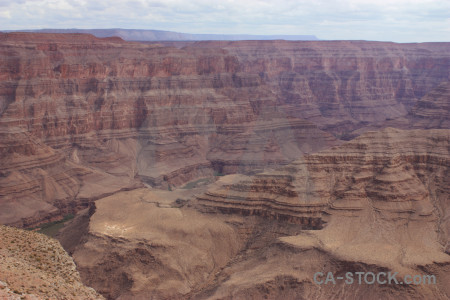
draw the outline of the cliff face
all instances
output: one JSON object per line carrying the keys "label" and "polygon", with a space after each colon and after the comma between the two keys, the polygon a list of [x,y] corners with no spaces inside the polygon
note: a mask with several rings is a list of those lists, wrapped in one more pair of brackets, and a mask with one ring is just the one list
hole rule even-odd
{"label": "cliff face", "polygon": [[[379,132],[369,132],[343,145],[306,156],[280,169],[269,171],[252,176],[230,175],[220,180],[206,193],[197,197],[198,203],[208,211],[216,210],[247,215],[261,215],[277,219],[284,219],[294,223],[306,225],[313,229],[322,229],[333,214],[356,215],[364,212],[368,205],[384,218],[400,221],[436,221],[439,216],[440,236],[445,247],[450,237],[446,220],[448,201],[448,174],[450,165],[449,156],[449,130],[419,130],[403,131],[398,129],[388,128]],[[442,214],[436,215],[439,210]]]}
{"label": "cliff face", "polygon": [[[372,298],[395,299],[408,297],[448,299],[450,237],[449,208],[449,152],[448,105],[450,47],[448,43],[402,44],[371,42],[305,42],[261,41],[185,43],[178,48],[155,44],[128,43],[118,38],[99,39],[89,35],[27,34],[0,34],[0,206],[0,222],[26,227],[54,219],[89,206],[91,210],[79,215],[61,234],[60,239],[74,257],[83,279],[107,297],[210,298],[280,298],[351,299]],[[322,269],[339,275],[349,271],[390,271],[402,274],[437,275],[438,283],[432,286],[329,286],[318,289],[311,276]],[[345,144],[336,138],[357,135],[372,127],[382,127],[391,122],[403,128],[420,128],[408,131],[389,128],[378,132],[368,132]],[[213,182],[220,173],[228,174],[207,187],[191,180],[206,177]]]}
{"label": "cliff face", "polygon": [[[214,274],[218,272],[237,254],[243,243],[238,231],[231,223],[242,221],[240,217],[220,217],[202,214],[193,209],[183,206],[182,202],[200,190],[187,190],[183,189],[171,191],[153,190],[145,188],[118,193],[95,202],[96,209],[90,219],[83,221],[78,218],[61,233],[62,244],[73,256],[82,275],[83,282],[88,283],[109,299],[125,298],[130,299],[142,298],[179,299],[210,284],[214,279]],[[74,243],[74,236],[79,236],[79,224],[84,224],[89,221],[80,239],[81,243]]]}
{"label": "cliff face", "polygon": [[[135,187],[135,180],[162,187],[181,184],[192,179],[220,173],[247,172],[289,163],[304,153],[311,153],[340,143],[331,133],[339,135],[373,121],[405,115],[421,96],[449,77],[449,44],[404,44],[361,42],[284,42],[280,41],[208,42],[192,43],[180,49],[154,44],[129,43],[117,38],[100,39],[84,34],[52,34],[10,33],[0,35],[0,127],[3,133],[20,132],[19,138],[32,139],[31,144],[41,143],[44,160],[32,153],[23,154],[7,142],[4,147],[10,156],[2,161],[1,200],[26,202],[25,191],[33,191],[33,198],[38,198],[48,217],[55,207],[60,214],[70,206],[76,207],[101,195]],[[67,175],[72,178],[69,185],[55,175],[46,175],[58,191],[49,195],[44,181],[35,181],[35,172]],[[23,221],[18,211],[0,219],[4,223],[19,222],[31,224],[40,218]],[[85,175],[93,171],[104,182],[95,189]],[[57,158],[62,162],[55,165],[60,171],[50,171],[47,162]],[[32,208],[28,217],[36,212]]]}
{"label": "cliff face", "polygon": [[[346,144],[309,155],[275,171],[270,171],[250,177],[231,175],[224,178],[203,195],[197,197],[199,205],[207,212],[217,211],[242,215],[259,215],[269,219],[297,224],[302,230],[296,235],[289,234],[267,242],[257,251],[246,250],[248,255],[226,267],[215,289],[211,289],[213,299],[234,298],[244,298],[249,296],[288,297],[296,298],[307,295],[315,299],[406,298],[448,298],[450,291],[447,285],[450,264],[449,197],[449,154],[450,130],[417,130],[405,131],[389,128],[378,132],[368,132]],[[341,283],[317,286],[311,277],[318,271],[339,274],[350,272],[399,272],[400,276],[407,274],[436,275],[436,285],[422,285],[408,286],[403,289],[396,286],[364,285],[357,288]]]}
{"label": "cliff face", "polygon": [[[111,174],[93,166],[81,163],[75,150],[69,158],[63,151],[55,150],[39,139],[19,128],[7,128],[3,127],[0,133],[0,201],[3,208],[0,212],[0,219],[2,223],[8,224],[20,227],[31,227],[43,222],[48,222],[60,219],[63,215],[76,212],[80,209],[88,206],[89,202],[122,189],[131,189],[141,186],[141,183],[125,174]],[[127,161],[119,155],[109,155],[110,160]],[[95,150],[100,152],[101,148]],[[104,162],[104,158],[99,158]]]}
{"label": "cliff face", "polygon": [[449,58],[450,44],[444,43],[402,44],[355,41],[290,42],[286,41],[249,41],[245,42],[199,42],[186,47],[211,48],[221,48],[238,57],[240,69],[245,72],[259,74],[277,95],[277,102],[281,110],[288,115],[302,118],[312,121],[321,128],[339,134],[378,121],[395,118],[406,114],[411,107],[423,96],[443,81],[448,81],[450,62]]}
{"label": "cliff face", "polygon": [[418,101],[411,111],[409,116],[413,127],[422,128],[441,128],[446,129],[450,128],[450,82],[444,82],[430,92]]}
{"label": "cliff face", "polygon": [[345,134],[345,139],[350,139],[370,130],[381,130],[379,129],[390,127],[402,129],[450,129],[450,81],[444,81],[416,102],[407,115],[392,119],[388,119],[383,121],[374,123]]}

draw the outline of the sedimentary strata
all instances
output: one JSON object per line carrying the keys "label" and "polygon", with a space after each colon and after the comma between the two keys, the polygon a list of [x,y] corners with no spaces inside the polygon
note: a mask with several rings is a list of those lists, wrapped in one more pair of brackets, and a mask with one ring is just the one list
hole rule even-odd
{"label": "sedimentary strata", "polygon": [[[448,248],[450,238],[449,221],[449,130],[403,130],[388,128],[378,132],[368,132],[345,144],[302,157],[288,165],[253,175],[234,174],[221,177],[213,184],[192,189],[175,189],[171,191],[143,189],[119,193],[97,201],[95,212],[62,231],[61,236],[78,265],[83,280],[108,297],[137,297],[144,294],[161,298],[206,299],[286,298],[339,299],[382,298],[391,299],[448,298],[450,291],[447,284],[450,267]],[[321,286],[314,282],[315,272],[331,272],[336,276],[344,276],[346,272],[398,272],[399,279],[406,275],[435,275],[437,284],[430,285],[350,285],[343,282]],[[82,241],[71,246],[72,236]],[[80,236],[79,227],[85,228]]]}
{"label": "sedimentary strata", "polygon": [[[419,130],[405,131],[389,128],[379,132],[368,132],[348,143],[304,157],[280,169],[249,177],[227,176],[204,194],[197,196],[198,202],[205,212],[214,213],[221,212],[243,215],[260,215],[266,218],[311,226],[295,235],[287,234],[256,251],[251,251],[223,270],[223,275],[208,296],[214,299],[251,297],[255,295],[273,297],[294,297],[352,299],[367,298],[447,298],[450,292],[447,285],[450,257],[448,253],[449,233],[449,150],[450,130]],[[399,272],[400,276],[407,274],[437,276],[437,285],[381,286],[381,285],[357,287],[345,284],[319,286],[311,279],[316,270],[338,274],[349,272]],[[300,221],[318,217],[325,223],[319,228]],[[274,232],[267,231],[266,236],[273,236]]]}
{"label": "sedimentary strata", "polygon": [[[99,38],[82,34],[63,34],[1,33],[0,38],[0,126],[9,158],[2,159],[1,202],[9,202],[12,197],[22,203],[41,203],[44,213],[33,219],[26,220],[21,214],[12,212],[8,218],[1,217],[3,223],[30,224],[44,218],[60,217],[68,204],[75,207],[98,196],[78,192],[85,182],[94,182],[83,178],[92,171],[102,178],[97,180],[115,188],[109,189],[102,183],[103,194],[136,187],[135,179],[154,186],[166,187],[182,184],[192,179],[223,173],[250,172],[286,164],[305,153],[311,153],[339,143],[330,133],[340,137],[351,131],[385,119],[405,116],[421,97],[449,78],[449,47],[447,43],[403,44],[368,42],[296,42],[274,41],[210,42],[188,43],[182,48],[166,47],[160,44],[146,44],[125,42],[119,38]],[[32,140],[21,143],[43,148],[39,155],[19,151],[6,135],[18,133],[18,140]],[[46,191],[48,183],[36,181],[36,172],[47,173],[55,192]],[[40,198],[30,201],[26,191],[33,191],[33,198]],[[26,204],[30,211],[26,218],[37,211]]]}

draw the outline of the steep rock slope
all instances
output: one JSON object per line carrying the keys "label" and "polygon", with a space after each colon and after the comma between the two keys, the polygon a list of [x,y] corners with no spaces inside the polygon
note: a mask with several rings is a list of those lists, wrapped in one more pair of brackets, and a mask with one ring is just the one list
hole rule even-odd
{"label": "steep rock slope", "polygon": [[369,132],[341,146],[331,148],[312,155],[307,155],[283,168],[266,172],[252,176],[234,175],[225,177],[206,193],[198,198],[200,204],[233,209],[242,206],[243,213],[250,214],[262,214],[266,212],[277,216],[277,204],[281,210],[295,215],[296,207],[308,207],[303,214],[313,216],[316,210],[329,213],[335,210],[361,210],[365,204],[365,199],[370,200],[376,209],[408,213],[408,219],[415,213],[421,216],[428,216],[431,209],[428,196],[428,185],[431,183],[437,195],[447,195],[447,175],[449,164],[449,130],[418,130],[406,131],[390,128],[377,132]]}
{"label": "steep rock slope", "polygon": [[22,299],[105,299],[92,289],[87,287],[82,284],[74,263],[72,259],[64,250],[58,242],[41,234],[0,225],[0,298],[5,300]]}
{"label": "steep rock slope", "polygon": [[140,182],[129,177],[118,174],[111,175],[95,167],[84,166],[69,158],[61,151],[56,150],[48,146],[42,141],[19,128],[9,128],[1,127],[0,132],[0,201],[2,208],[0,212],[1,223],[22,227],[36,226],[40,223],[54,221],[69,213],[73,213],[87,206],[93,200],[124,189],[131,189],[141,186]]}
{"label": "steep rock slope", "polygon": [[[271,165],[285,164],[304,152],[316,151],[337,143],[333,136],[320,130],[309,122],[296,118],[286,119],[284,114],[278,111],[273,95],[258,75],[239,72],[236,60],[224,51],[203,50],[199,53],[164,47],[124,42],[118,38],[100,39],[88,35],[28,34],[13,33],[0,35],[0,54],[4,62],[0,68],[0,126],[3,136],[2,183],[0,190],[2,203],[21,203],[26,205],[9,205],[10,210],[0,217],[2,223],[28,226],[45,218],[60,217],[69,210],[105,194],[136,187],[138,181],[160,186],[178,185],[197,177],[213,175],[214,171],[220,173],[246,171]],[[14,144],[43,149],[24,153]],[[13,142],[16,133],[19,141]]]}

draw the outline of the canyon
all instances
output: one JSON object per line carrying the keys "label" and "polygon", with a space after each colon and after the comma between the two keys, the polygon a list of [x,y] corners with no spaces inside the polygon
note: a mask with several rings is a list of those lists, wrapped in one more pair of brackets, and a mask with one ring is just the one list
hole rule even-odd
{"label": "canyon", "polygon": [[[0,33],[0,224],[29,228],[77,214],[56,236],[73,259],[83,282],[108,299],[257,299],[265,297],[272,299],[373,299],[422,298],[447,299],[450,264],[450,171],[450,43],[403,44],[362,41],[222,41],[137,43],[115,37],[99,38],[86,34],[28,33]],[[437,285],[371,286],[345,285],[319,286],[312,280],[314,272],[326,270],[340,275],[346,271],[393,271],[402,274],[436,274]]]}
{"label": "canyon", "polygon": [[[307,298],[312,299],[396,299],[404,297],[414,299],[446,299],[450,293],[448,285],[450,267],[449,176],[449,130],[404,130],[388,128],[378,132],[368,132],[353,140],[340,146],[305,156],[283,167],[249,176],[240,174],[224,176],[211,185],[188,190],[163,191],[142,189],[121,192],[95,202],[96,209],[63,230],[61,242],[77,262],[80,273],[85,275],[86,283],[110,299],[144,299],[148,294],[163,299],[181,298],[194,299],[287,299]],[[400,288],[395,285],[375,285],[362,288],[358,285],[333,284],[318,286],[312,276],[318,271],[340,275],[349,272],[398,272],[402,278],[408,274],[437,276],[437,285],[411,285]],[[80,236],[78,227],[89,218],[89,224]]]}

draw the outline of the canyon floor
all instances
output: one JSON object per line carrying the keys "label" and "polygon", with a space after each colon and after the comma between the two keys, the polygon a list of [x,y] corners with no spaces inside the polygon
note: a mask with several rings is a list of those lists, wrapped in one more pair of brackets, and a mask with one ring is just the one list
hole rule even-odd
{"label": "canyon floor", "polygon": [[[0,225],[0,267],[0,299],[436,299],[450,299],[450,43],[401,44],[359,41],[268,41],[157,43],[126,42],[118,38],[99,38],[84,34],[0,33]],[[437,278],[434,284],[401,284],[317,283],[314,276],[319,272],[343,278],[349,272],[396,273],[400,282],[406,275]],[[51,238],[34,231],[46,232]]]}

